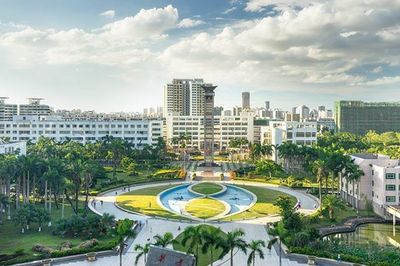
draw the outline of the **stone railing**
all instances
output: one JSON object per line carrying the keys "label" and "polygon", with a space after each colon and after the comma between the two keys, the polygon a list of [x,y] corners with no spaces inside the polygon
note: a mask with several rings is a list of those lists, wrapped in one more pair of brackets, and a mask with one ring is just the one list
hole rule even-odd
{"label": "stone railing", "polygon": [[321,237],[333,234],[339,233],[343,233],[354,232],[359,225],[371,223],[382,223],[386,220],[380,217],[354,217],[346,220],[342,223],[338,225],[333,225],[330,227],[323,227],[319,229],[319,234],[320,232]]}

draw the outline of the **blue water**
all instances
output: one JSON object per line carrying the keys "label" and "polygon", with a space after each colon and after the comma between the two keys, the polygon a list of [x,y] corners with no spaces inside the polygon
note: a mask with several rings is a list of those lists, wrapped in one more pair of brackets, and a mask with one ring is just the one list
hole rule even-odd
{"label": "blue water", "polygon": [[[195,198],[200,198],[201,196],[192,193],[188,190],[189,184],[179,186],[175,187],[167,191],[162,192],[160,196],[160,200],[163,205],[170,210],[176,213],[181,214],[184,209],[186,203],[191,200]],[[225,202],[229,204],[231,208],[229,214],[237,213],[242,211],[249,207],[249,206],[253,201],[253,195],[248,192],[247,191],[232,185],[225,185],[228,189],[223,193],[219,194],[213,198],[215,198]]]}

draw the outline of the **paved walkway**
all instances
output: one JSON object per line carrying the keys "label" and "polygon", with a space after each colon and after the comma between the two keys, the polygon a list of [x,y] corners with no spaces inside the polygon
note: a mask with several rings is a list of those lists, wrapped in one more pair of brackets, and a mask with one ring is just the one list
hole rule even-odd
{"label": "paved walkway", "polygon": [[[127,253],[123,257],[123,265],[134,265],[136,254],[133,249],[136,244],[143,244],[152,241],[153,236],[157,234],[163,234],[170,231],[175,236],[179,235],[184,228],[189,225],[198,224],[185,222],[171,221],[147,217],[147,216],[129,213],[121,210],[115,206],[116,196],[127,192],[119,189],[107,193],[96,198],[96,206],[90,205],[93,211],[100,214],[107,213],[114,215],[118,219],[128,218],[134,220],[142,221],[144,226],[128,249]],[[237,228],[241,228],[246,232],[245,239],[247,241],[262,239],[267,243],[270,238],[265,229],[266,222],[271,222],[281,219],[278,217],[266,217],[259,219],[225,223],[215,224],[213,225],[218,226],[225,232],[231,231]],[[314,206],[318,204],[317,200],[304,193],[284,188],[266,184],[258,184],[246,183],[246,185],[250,185],[266,187],[287,193],[296,197],[301,201],[302,207],[301,212],[306,213],[314,212]],[[81,266],[89,265],[92,266],[105,266],[118,265],[119,261],[118,255],[101,258],[94,262],[83,261],[59,264],[56,265]],[[274,248],[271,252],[266,248],[264,249],[265,257],[264,261],[256,257],[256,266],[271,265],[279,265],[279,257]],[[241,252],[237,252],[234,258],[234,265],[247,265],[247,256]],[[155,184],[148,184],[130,187],[131,191],[160,185],[160,183]],[[228,254],[224,258],[213,265],[229,266],[229,255]],[[282,265],[286,266],[299,265],[304,265],[283,258]],[[143,258],[138,265],[144,265]],[[101,199],[104,205],[99,204]],[[244,182],[232,182],[241,184]]]}

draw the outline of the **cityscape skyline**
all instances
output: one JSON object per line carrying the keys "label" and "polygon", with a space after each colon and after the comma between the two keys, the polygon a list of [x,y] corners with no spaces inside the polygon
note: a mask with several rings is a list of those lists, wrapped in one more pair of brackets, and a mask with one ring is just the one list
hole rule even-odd
{"label": "cityscape skyline", "polygon": [[[302,104],[311,105],[324,105],[331,109],[335,100],[385,101],[399,97],[399,72],[397,52],[400,7],[397,1],[386,0],[384,5],[379,1],[353,1],[349,4],[342,0],[328,1],[299,1],[295,3],[289,0],[269,1],[252,0],[246,1],[203,1],[199,3],[195,1],[137,1],[130,3],[123,1],[107,1],[95,5],[92,0],[85,3],[78,1],[61,2],[61,9],[49,0],[38,3],[21,5],[19,1],[1,0],[7,8],[0,10],[0,47],[4,52],[0,57],[0,95],[11,97],[14,102],[21,103],[28,97],[42,97],[62,109],[77,108],[104,112],[139,111],[148,106],[162,105],[162,95],[160,91],[165,83],[174,78],[202,77],[206,82],[217,84],[216,105],[232,106],[240,105],[240,93],[247,90],[253,94],[252,106],[262,106],[265,99],[285,109]],[[46,10],[38,17],[36,10]]]}

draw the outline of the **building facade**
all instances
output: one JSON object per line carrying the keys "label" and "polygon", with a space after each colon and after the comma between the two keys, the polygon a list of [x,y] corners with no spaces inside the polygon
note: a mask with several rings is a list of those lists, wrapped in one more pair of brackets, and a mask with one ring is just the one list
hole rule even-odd
{"label": "building facade", "polygon": [[34,115],[45,116],[50,115],[54,112],[53,111],[51,107],[47,105],[41,104],[42,98],[28,98],[29,102],[28,104],[23,104],[19,105],[19,115],[26,116]]}
{"label": "building facade", "polygon": [[[261,126],[261,144],[266,145],[273,145],[276,147],[286,142],[291,143],[298,145],[306,145],[308,146],[317,143],[317,122],[308,122],[286,121],[270,121],[268,126]],[[276,162],[278,159],[278,154],[276,154],[276,149],[273,149],[272,157]]]}
{"label": "building facade", "polygon": [[400,103],[392,103],[386,102],[378,103],[370,102],[370,103],[359,101],[340,101],[335,103],[335,118],[336,130],[339,132],[349,132],[355,134],[362,135],[366,134],[369,130],[373,130],[378,133],[382,133],[390,131],[400,131]]}
{"label": "building facade", "polygon": [[163,137],[162,132],[162,120],[127,120],[123,121],[75,120],[66,120],[58,116],[14,116],[13,121],[0,121],[0,137],[9,138],[12,142],[19,141],[29,141],[36,142],[41,136],[51,138],[59,142],[70,140],[76,141],[82,143],[93,142],[101,140],[107,136],[111,136],[129,141],[137,148],[143,147],[145,144],[151,145],[157,143],[158,137]]}
{"label": "building facade", "polygon": [[[236,138],[245,138],[253,143],[254,141],[254,116],[252,113],[244,112],[239,116],[214,116],[214,150],[224,150],[229,147],[230,140]],[[166,118],[166,138],[168,142],[170,139],[184,135],[190,136],[190,140],[187,146],[190,149],[202,151],[204,146],[204,116],[182,116],[170,114]]]}
{"label": "building facade", "polygon": [[27,150],[26,147],[26,142],[23,141],[17,142],[6,141],[2,139],[0,139],[0,154],[11,154],[26,155]]}
{"label": "building facade", "polygon": [[400,169],[399,160],[392,159],[388,156],[384,155],[370,154],[356,154],[351,156],[351,157],[364,173],[364,174],[357,183],[357,181],[347,180],[346,175],[342,175],[340,186],[341,197],[355,208],[366,209],[368,200],[372,205],[374,212],[382,217],[389,218],[386,211],[387,206],[391,206],[400,205]]}
{"label": "building facade", "polygon": [[4,101],[9,98],[5,97],[0,97],[0,121],[8,121],[12,120],[13,116],[18,114],[18,105],[16,104],[8,104]]}
{"label": "building facade", "polygon": [[242,109],[245,110],[250,110],[250,92],[242,92]]}

